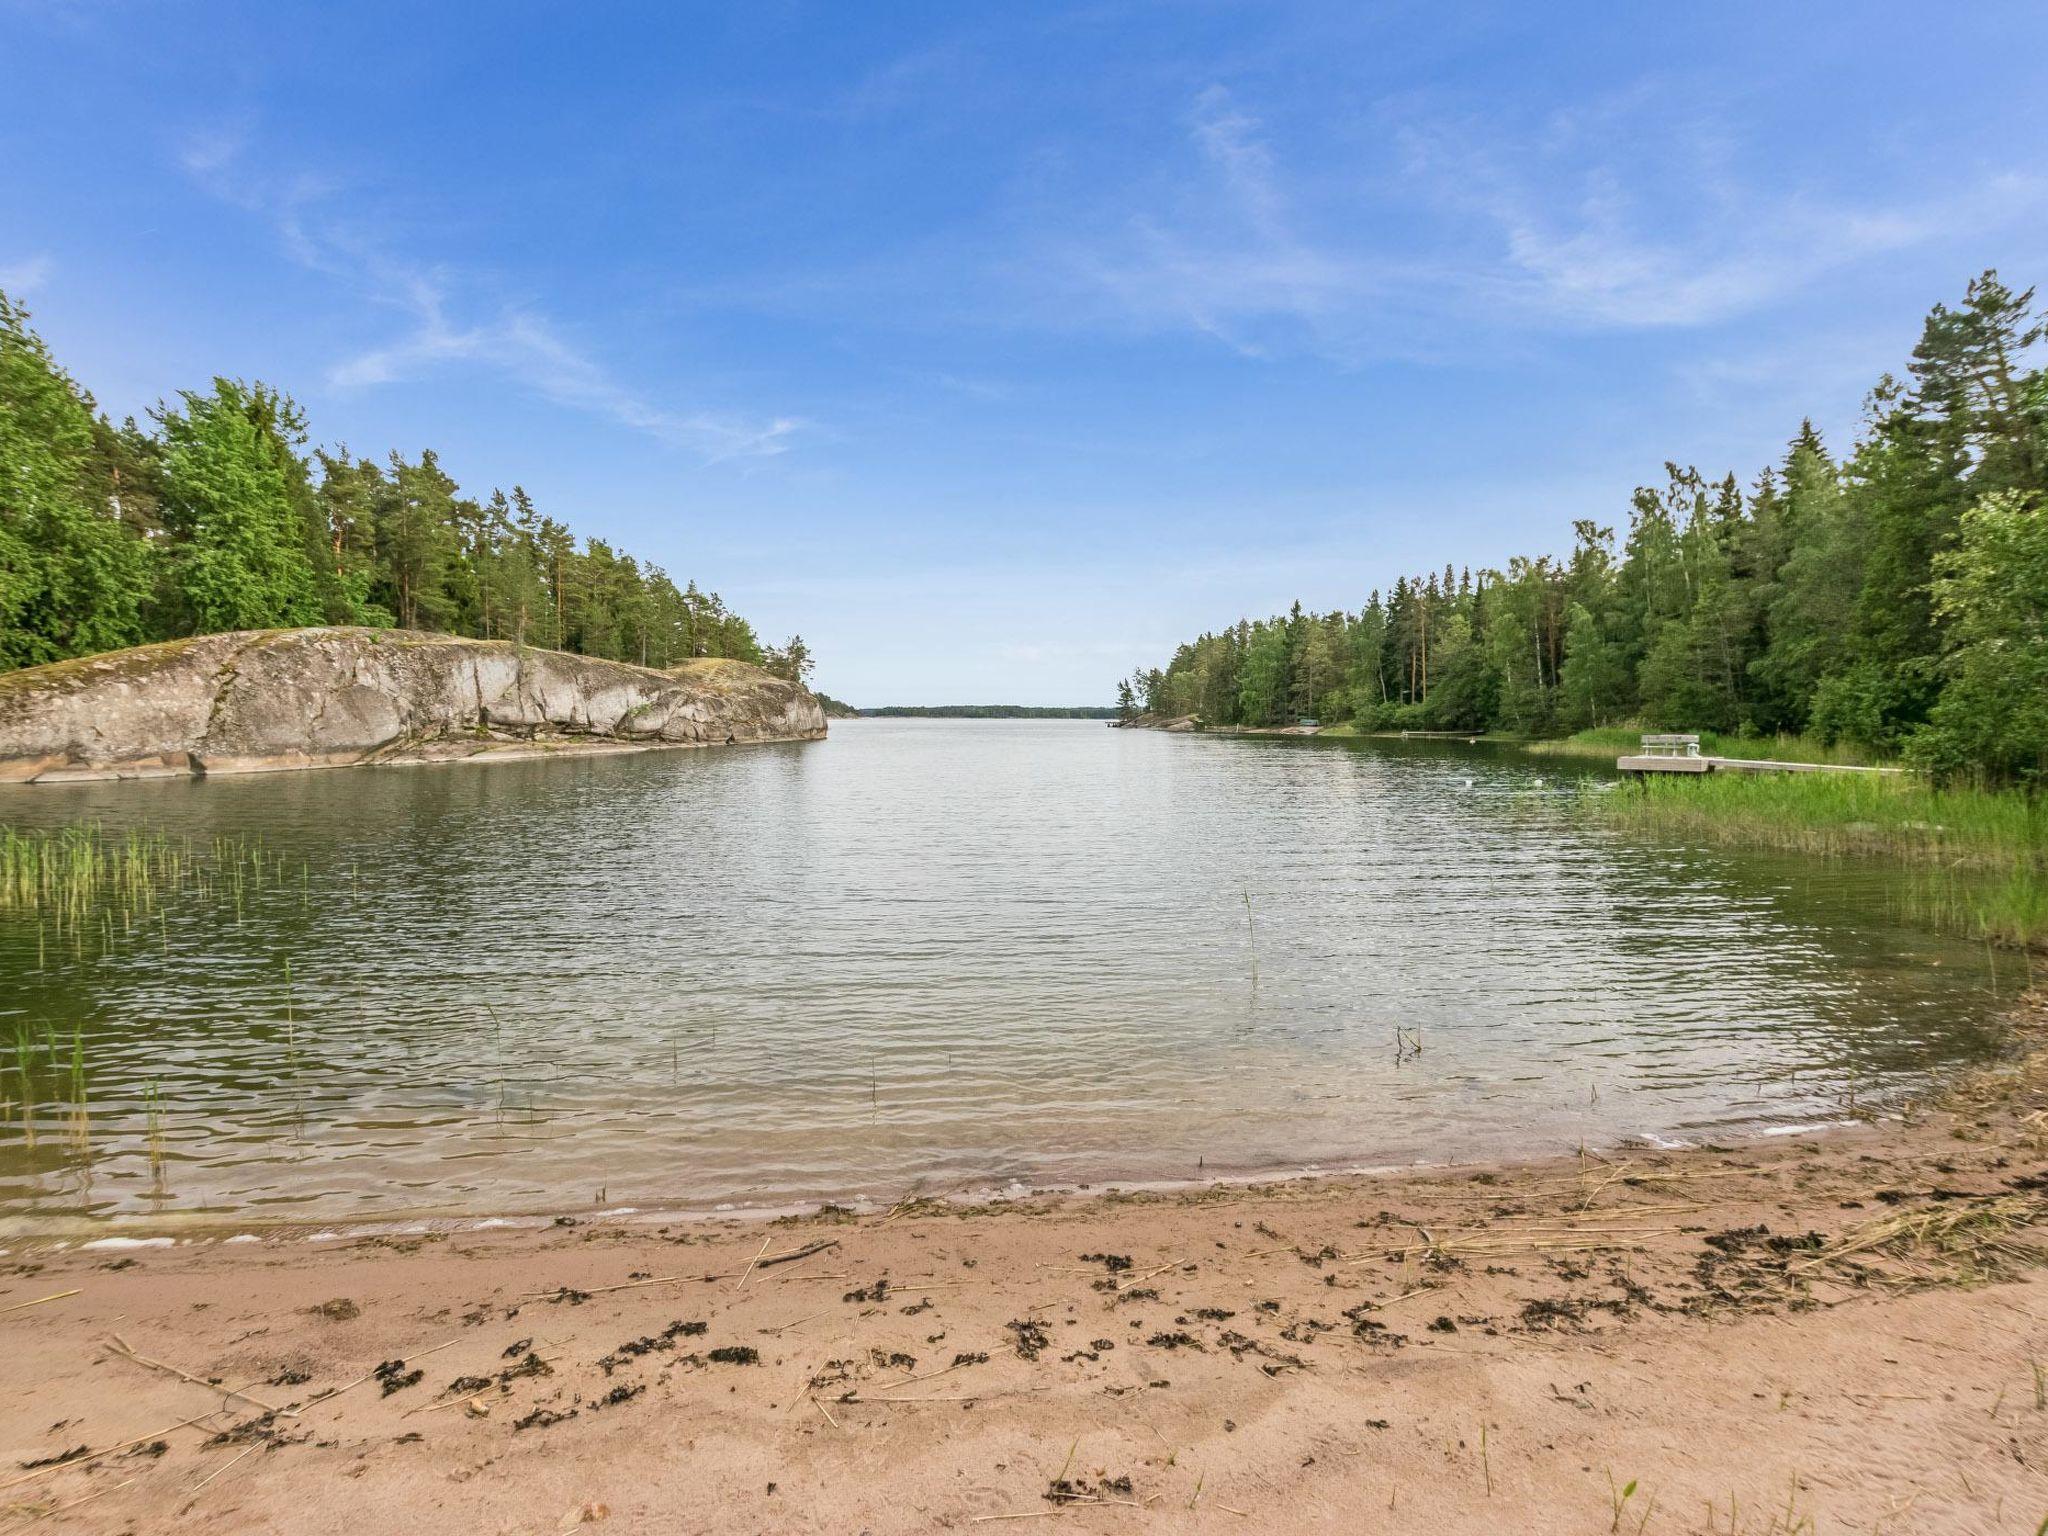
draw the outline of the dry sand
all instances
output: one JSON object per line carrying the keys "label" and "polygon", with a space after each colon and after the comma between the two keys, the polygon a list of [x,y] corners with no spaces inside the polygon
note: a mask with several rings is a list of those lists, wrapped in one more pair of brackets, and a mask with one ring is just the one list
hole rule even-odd
{"label": "dry sand", "polygon": [[656,1226],[595,1222],[318,1244],[296,1237],[117,1251],[15,1247],[0,1264],[0,1512],[0,1530],[391,1532],[1035,1530],[1557,1532],[2039,1532],[2048,1516],[2048,1298],[2030,1248],[2048,1211],[2048,1072],[2038,1054],[1959,1086],[1939,1107],[1817,1138],[1148,1197],[1085,1196],[971,1211],[908,1202],[886,1217]]}

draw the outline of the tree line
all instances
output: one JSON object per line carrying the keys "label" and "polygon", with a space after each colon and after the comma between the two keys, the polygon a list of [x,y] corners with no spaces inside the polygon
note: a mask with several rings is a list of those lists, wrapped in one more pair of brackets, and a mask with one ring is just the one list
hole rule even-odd
{"label": "tree line", "polygon": [[1969,284],[1961,305],[1934,307],[1902,377],[1884,376],[1870,393],[1857,439],[1840,455],[1805,421],[1782,458],[1747,485],[1667,462],[1663,483],[1636,490],[1623,533],[1592,518],[1576,522],[1569,556],[1515,557],[1504,570],[1446,566],[1372,593],[1362,608],[1248,620],[1180,645],[1167,666],[1135,673],[1122,696],[1158,715],[1196,715],[1208,724],[1266,726],[1305,716],[1373,728],[1499,730],[1544,735],[1615,725],[1764,734],[1801,732],[1883,753],[1901,752],[1943,777],[2041,785],[2048,773],[2048,371],[2034,361],[2045,328],[2032,300],[1987,272]]}
{"label": "tree line", "polygon": [[432,451],[380,460],[308,446],[307,417],[288,395],[264,385],[219,378],[151,411],[147,425],[112,422],[56,362],[21,306],[0,292],[0,668],[24,667],[151,641],[230,630],[330,624],[412,628],[523,643],[662,668],[699,656],[740,658],[803,681],[813,665],[800,636],[771,649],[718,597],[598,538],[579,540],[564,523],[539,511],[522,488],[466,497]]}

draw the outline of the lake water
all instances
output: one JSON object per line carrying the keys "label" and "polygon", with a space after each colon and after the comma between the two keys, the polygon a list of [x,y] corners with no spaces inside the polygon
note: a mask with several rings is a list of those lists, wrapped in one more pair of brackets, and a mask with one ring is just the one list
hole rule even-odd
{"label": "lake water", "polygon": [[1989,1050],[1999,1003],[1986,952],[1899,924],[1885,869],[1649,845],[1592,827],[1570,797],[1607,787],[1591,768],[1466,745],[1202,737],[1107,730],[1098,722],[838,721],[820,744],[0,792],[0,820],[22,830],[82,819],[209,844],[218,835],[255,839],[270,874],[240,893],[171,891],[154,917],[113,905],[65,938],[39,913],[0,914],[0,1224],[19,1234],[112,1219],[155,1224],[757,1204],[1551,1153],[1633,1137],[1696,1140],[1821,1121]]}

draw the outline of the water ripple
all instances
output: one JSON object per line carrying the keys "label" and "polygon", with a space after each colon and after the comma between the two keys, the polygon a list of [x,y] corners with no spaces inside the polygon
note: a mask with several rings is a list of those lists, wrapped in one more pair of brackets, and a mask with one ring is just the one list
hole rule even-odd
{"label": "water ripple", "polygon": [[[1078,1181],[1497,1155],[1818,1117],[1986,1050],[1995,1002],[1980,954],[1895,924],[1883,870],[1645,845],[1587,831],[1566,803],[1578,770],[1451,746],[1219,739],[1105,731],[1095,723],[857,721],[818,745],[11,792],[0,813],[19,826],[83,817],[186,836],[251,833],[308,868],[306,882],[257,892],[243,914],[175,909],[161,934],[79,962],[39,955],[34,926],[0,920],[0,1056],[18,1024],[81,1031],[91,1066],[88,1128],[51,1103],[0,1125],[0,1218],[15,1228],[59,1218],[253,1210],[314,1220],[391,1211],[843,1198],[1000,1180]],[[160,1094],[162,1180],[149,1168],[146,1096]]]}

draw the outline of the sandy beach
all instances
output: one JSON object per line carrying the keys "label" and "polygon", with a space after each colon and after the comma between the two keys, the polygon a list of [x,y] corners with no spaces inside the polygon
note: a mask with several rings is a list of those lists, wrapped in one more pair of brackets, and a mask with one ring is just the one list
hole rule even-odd
{"label": "sandy beach", "polygon": [[[321,1532],[637,1530],[907,1532],[1026,1522],[1099,1531],[2036,1532],[2048,1512],[2048,1302],[2032,1252],[2048,1205],[2048,1074],[2039,1055],[2020,1054],[1901,1114],[1815,1136],[1162,1195],[1083,1195],[972,1209],[908,1200],[883,1216],[665,1224],[565,1217],[549,1225],[317,1242],[304,1233],[111,1249],[11,1246],[0,1293],[0,1528]],[[2019,1030],[2039,1048],[2038,1003]]]}

